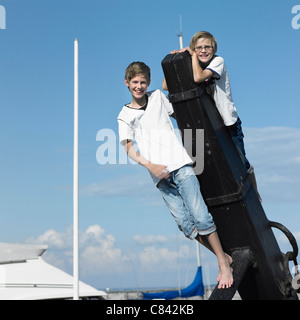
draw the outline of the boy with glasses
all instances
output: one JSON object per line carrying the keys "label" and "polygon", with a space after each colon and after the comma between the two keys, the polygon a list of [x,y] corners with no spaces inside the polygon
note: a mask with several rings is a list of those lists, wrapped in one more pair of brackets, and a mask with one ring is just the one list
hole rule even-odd
{"label": "boy with glasses", "polygon": [[[261,202],[260,196],[257,190],[257,185],[253,167],[249,162],[246,156],[243,139],[244,137],[242,130],[241,121],[238,116],[237,111],[232,98],[231,89],[228,73],[223,58],[216,55],[217,49],[217,43],[215,37],[207,31],[200,31],[193,36],[190,42],[190,46],[179,50],[170,51],[172,55],[181,52],[188,51],[192,57],[192,65],[194,81],[199,84],[204,81],[208,81],[217,108],[229,133],[233,140],[241,156],[243,162],[248,173],[252,175],[252,180],[258,196]],[[164,78],[162,86],[163,90],[167,90],[166,80]]]}

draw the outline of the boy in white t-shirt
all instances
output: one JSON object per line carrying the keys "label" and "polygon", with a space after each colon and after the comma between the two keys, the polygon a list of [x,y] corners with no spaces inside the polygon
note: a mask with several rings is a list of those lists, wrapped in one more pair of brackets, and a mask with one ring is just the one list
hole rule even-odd
{"label": "boy in white t-shirt", "polygon": [[[132,101],[123,107],[118,117],[120,143],[124,146],[129,157],[146,168],[150,173],[165,202],[174,218],[180,230],[190,239],[195,239],[203,244],[216,254],[220,269],[217,279],[219,288],[229,288],[233,282],[232,270],[230,266],[232,259],[229,255],[225,254],[219,240],[215,225],[201,194],[199,182],[193,171],[191,160],[176,134],[170,118],[173,113],[172,105],[160,90],[147,92],[150,81],[150,68],[142,62],[134,62],[127,67],[125,74],[125,83],[131,93]],[[139,152],[132,146],[135,139]]]}
{"label": "boy in white t-shirt", "polygon": [[[193,36],[190,42],[190,47],[187,47],[180,50],[174,50],[170,52],[173,54],[188,51],[192,57],[192,65],[194,81],[198,83],[205,81],[210,84],[211,90],[218,110],[223,120],[225,125],[235,144],[247,171],[252,175],[252,180],[260,201],[262,201],[257,190],[257,185],[253,167],[249,162],[246,156],[243,139],[244,137],[242,130],[241,121],[238,116],[237,111],[232,98],[231,89],[228,73],[223,58],[219,56],[216,56],[217,48],[217,43],[215,37],[207,31],[200,31]],[[162,89],[167,90],[166,79],[163,80]]]}

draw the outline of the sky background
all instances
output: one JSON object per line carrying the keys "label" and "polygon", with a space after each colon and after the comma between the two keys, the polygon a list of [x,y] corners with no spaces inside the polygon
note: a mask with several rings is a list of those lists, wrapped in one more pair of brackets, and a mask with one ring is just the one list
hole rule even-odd
{"label": "sky background", "polygon": [[[180,14],[182,18],[184,46],[188,46],[191,37],[201,29],[213,33],[218,43],[218,54],[224,58],[230,76],[233,98],[243,123],[247,156],[255,168],[258,185],[267,218],[283,224],[293,233],[300,245],[300,130],[299,119],[300,29],[292,28],[292,8],[300,3],[295,0],[239,0],[215,1],[187,0],[183,1],[62,0],[0,0],[6,11],[6,28],[0,31],[0,242],[46,244],[50,246],[44,255],[45,260],[72,274],[73,174],[73,48],[75,36],[79,41],[79,173],[80,279],[98,288],[142,288],[187,286],[194,278],[197,264],[195,243],[183,237],[144,168],[124,162],[124,151],[119,149],[116,118],[123,105],[131,100],[124,82],[125,67],[133,61],[143,61],[151,67],[152,75],[150,90],[160,88],[163,77],[161,61],[170,51],[179,48]],[[202,246],[201,256],[205,284],[216,284],[217,259]],[[108,140],[116,149],[116,164],[99,164],[99,156]],[[275,233],[283,253],[291,249],[283,235]],[[109,136],[103,141],[100,135],[105,133]]]}

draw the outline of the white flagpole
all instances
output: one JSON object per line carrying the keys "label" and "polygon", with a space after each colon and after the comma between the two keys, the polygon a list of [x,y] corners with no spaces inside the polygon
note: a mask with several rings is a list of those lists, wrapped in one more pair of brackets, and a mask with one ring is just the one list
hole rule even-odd
{"label": "white flagpole", "polygon": [[[197,258],[197,262],[199,268],[201,265],[201,261],[200,248],[200,244],[197,240],[196,242],[196,246]],[[183,49],[183,43],[182,26],[182,19],[180,14],[180,28],[179,39],[179,43],[180,49]]]}
{"label": "white flagpole", "polygon": [[182,28],[182,19],[180,14],[180,26],[179,41],[180,49],[184,48],[183,47],[183,43]]}
{"label": "white flagpole", "polygon": [[78,213],[78,41],[75,37],[74,46],[74,147],[73,170],[73,279],[74,283],[73,284],[73,300],[79,300],[79,233],[78,220],[79,222]]}

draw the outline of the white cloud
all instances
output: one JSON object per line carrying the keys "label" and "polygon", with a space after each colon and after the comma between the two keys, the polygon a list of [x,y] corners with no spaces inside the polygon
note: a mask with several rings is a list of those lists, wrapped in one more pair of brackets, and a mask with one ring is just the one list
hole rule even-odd
{"label": "white cloud", "polygon": [[[115,247],[115,238],[110,234],[106,234],[104,229],[97,225],[89,226],[85,231],[81,231],[79,235],[79,244],[81,272],[84,274],[98,274],[102,272],[109,273],[124,272],[124,267],[121,263],[129,259],[122,253],[121,249]],[[73,238],[72,227],[70,227],[61,233],[54,230],[48,230],[36,238],[30,238],[25,242],[30,243],[47,244],[49,248],[44,257],[50,262],[61,267],[66,270],[70,269],[72,262]]]}
{"label": "white cloud", "polygon": [[189,246],[184,245],[179,247],[177,251],[171,251],[166,248],[157,248],[153,246],[146,247],[144,251],[139,254],[140,261],[143,269],[146,271],[152,271],[159,272],[163,270],[174,270],[178,265],[178,260],[190,256],[191,252]]}
{"label": "white cloud", "polygon": [[[173,240],[177,238],[177,250],[168,249],[168,243],[172,242],[167,237],[159,235],[154,235],[144,236],[136,235],[133,239],[134,243],[139,245],[139,251],[135,251],[125,252],[116,246],[116,241],[114,236],[107,233],[100,225],[92,225],[85,230],[80,232],[79,237],[79,246],[80,272],[82,276],[96,276],[104,277],[108,275],[122,276],[132,272],[134,262],[134,268],[149,272],[156,272],[164,270],[176,270],[179,259],[184,259],[192,253],[187,245],[178,245],[181,240],[189,241],[184,238],[175,236],[171,237]],[[52,229],[46,231],[37,237],[27,239],[26,243],[43,244],[48,244],[48,249],[44,256],[45,260],[70,273],[72,272],[73,242],[73,236],[72,227],[68,227],[64,232],[58,232]]]}
{"label": "white cloud", "polygon": [[49,247],[61,250],[68,249],[72,246],[72,235],[73,235],[71,226],[65,232],[61,233],[51,229],[48,230],[41,235],[36,238],[37,239],[31,238],[27,239],[28,243],[47,244]]}
{"label": "white cloud", "polygon": [[166,243],[168,240],[168,238],[164,236],[158,235],[150,235],[146,236],[142,235],[138,235],[134,236],[134,242],[139,245],[143,245],[160,244]]}
{"label": "white cloud", "polygon": [[269,127],[267,128],[244,128],[245,140],[245,146],[248,159],[254,165],[258,184],[259,191],[264,201],[271,201],[284,202],[289,201],[300,202],[299,192],[300,188],[300,129],[296,128],[278,127]]}
{"label": "white cloud", "polygon": [[300,243],[300,231],[293,233],[294,237],[295,237],[296,241]]}
{"label": "white cloud", "polygon": [[[289,239],[284,235],[286,234],[280,233],[279,237],[278,235],[278,240],[282,243],[289,243]],[[293,235],[296,241],[296,242],[300,243],[300,231],[296,232],[292,232]]]}
{"label": "white cloud", "polygon": [[[195,243],[185,238],[181,233],[168,236],[168,237],[157,235],[142,236],[138,235],[134,237],[132,245],[125,250],[117,246],[115,238],[112,234],[108,234],[100,225],[92,225],[85,230],[80,232],[80,252],[79,256],[80,262],[80,279],[89,283],[99,288],[123,288],[134,287],[134,283],[138,289],[140,287],[167,286],[172,287],[178,285],[178,276],[181,275],[181,286],[187,286],[192,280],[197,266],[197,262],[195,249]],[[72,246],[72,227],[68,227],[64,232],[58,232],[54,230],[48,230],[38,237],[27,239],[26,243],[43,244],[47,244],[49,248],[43,256],[46,261],[71,274],[72,274],[72,259],[73,255]],[[209,263],[209,271],[215,283],[214,274],[218,272],[216,257],[201,246],[201,258],[203,258],[207,267]]]}
{"label": "white cloud", "polygon": [[283,170],[285,165],[299,163],[300,155],[300,129],[283,127],[269,127],[265,128],[244,128],[246,149],[247,154],[252,157],[255,157],[255,162],[259,164],[267,164],[272,168],[277,168],[281,167]]}

